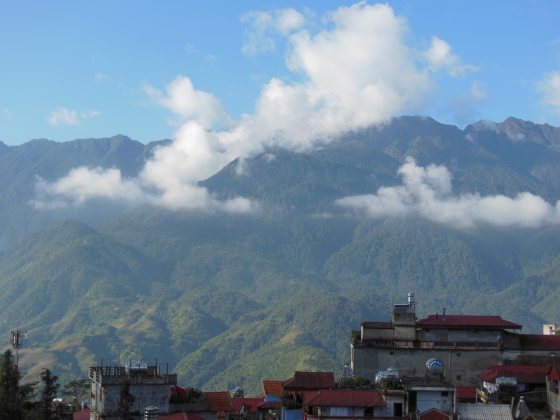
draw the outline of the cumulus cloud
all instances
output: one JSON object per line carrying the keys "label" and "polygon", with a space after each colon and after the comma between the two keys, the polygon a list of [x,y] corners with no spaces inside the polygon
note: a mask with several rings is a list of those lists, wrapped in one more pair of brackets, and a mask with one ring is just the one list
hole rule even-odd
{"label": "cumulus cloud", "polygon": [[548,74],[544,76],[542,80],[537,83],[537,89],[542,96],[542,100],[544,104],[550,107],[554,113],[560,115],[560,72],[554,72]]}
{"label": "cumulus cloud", "polygon": [[[145,201],[145,197],[136,181],[123,179],[120,170],[98,168],[91,169],[80,167],[71,170],[65,177],[51,183],[39,178],[36,184],[37,198],[33,203],[40,208],[56,208],[82,205],[87,201],[93,198],[115,199],[135,204]],[[51,197],[57,197],[53,201]]]}
{"label": "cumulus cloud", "polygon": [[[331,140],[343,132],[362,128],[385,121],[400,113],[415,111],[432,87],[429,70],[417,61],[419,54],[407,46],[408,30],[405,20],[397,16],[389,5],[371,5],[362,2],[349,7],[341,7],[325,16],[321,27],[312,31],[304,27],[306,19],[293,9],[268,12],[253,12],[244,18],[250,28],[285,35],[287,41],[286,66],[296,76],[293,81],[273,78],[264,84],[253,113],[243,115],[236,121],[231,120],[216,97],[210,93],[196,89],[188,77],[180,75],[162,90],[149,85],[144,86],[145,92],[154,102],[179,116],[183,123],[177,132],[172,143],[158,148],[134,181],[135,191],[144,196],[144,201],[173,209],[222,209],[226,211],[253,211],[256,206],[239,197],[220,203],[198,184],[236,158],[245,158],[278,146],[293,150],[306,150]],[[74,190],[59,180],[60,188],[44,188],[45,197],[52,196],[53,200],[68,193],[71,198]],[[108,173],[118,183],[127,181]]]}
{"label": "cumulus cloud", "polygon": [[100,115],[100,112],[94,110],[86,111],[80,111],[63,107],[57,107],[54,111],[50,112],[47,117],[47,121],[51,126],[55,127],[63,125],[77,125],[81,124],[84,120],[96,117]]}
{"label": "cumulus cloud", "polygon": [[560,201],[553,206],[540,197],[528,192],[519,193],[513,198],[502,195],[484,196],[477,194],[454,195],[452,191],[452,177],[446,166],[430,165],[426,167],[418,166],[413,158],[407,158],[406,163],[401,166],[398,172],[402,179],[402,185],[394,187],[380,187],[376,194],[352,196],[337,200],[337,204],[345,208],[360,211],[373,218],[382,218],[400,216],[419,216],[435,222],[458,228],[467,228],[482,225],[501,227],[515,227],[534,228],[549,224],[560,224]]}
{"label": "cumulus cloud", "polygon": [[270,52],[276,50],[275,36],[279,34],[286,36],[295,31],[303,27],[305,20],[304,16],[294,9],[290,8],[276,10],[271,12],[263,11],[252,11],[242,16],[241,21],[246,26],[244,34],[245,39],[241,49],[244,54],[250,56],[262,53]]}
{"label": "cumulus cloud", "polygon": [[431,45],[424,55],[430,69],[434,71],[441,70],[445,70],[453,77],[459,78],[464,76],[466,73],[476,71],[479,69],[475,66],[463,63],[460,57],[453,53],[451,46],[446,41],[434,36],[431,41]]}
{"label": "cumulus cloud", "polygon": [[144,91],[154,102],[176,114],[186,120],[195,120],[201,123],[204,127],[211,128],[218,121],[223,121],[226,115],[219,100],[212,94],[204,91],[195,89],[189,77],[179,76],[166,86],[164,92],[147,84],[144,85]]}

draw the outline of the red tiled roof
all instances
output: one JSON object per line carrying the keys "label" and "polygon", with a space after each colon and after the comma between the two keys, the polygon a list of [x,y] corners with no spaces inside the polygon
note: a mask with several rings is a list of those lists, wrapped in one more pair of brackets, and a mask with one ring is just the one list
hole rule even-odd
{"label": "red tiled roof", "polygon": [[556,335],[541,335],[523,334],[519,334],[519,339],[520,347],[525,350],[555,350],[560,351],[560,336]]}
{"label": "red tiled roof", "polygon": [[550,370],[547,375],[548,380],[550,381],[554,380],[556,381],[560,381],[560,369],[559,367],[555,365]]}
{"label": "red tiled roof", "polygon": [[545,384],[545,378],[550,368],[548,365],[493,365],[486,371],[479,374],[480,379],[487,382],[494,382],[497,377],[513,377],[517,378],[518,383],[533,384]]}
{"label": "red tiled roof", "polygon": [[283,383],[283,381],[279,380],[263,380],[263,384],[264,394],[268,396],[282,396],[284,392]]}
{"label": "red tiled roof", "polygon": [[89,420],[90,418],[90,409],[88,408],[84,409],[83,409],[74,413],[73,414],[72,419],[75,420]]}
{"label": "red tiled roof", "polygon": [[210,392],[203,392],[208,402],[209,411],[234,411],[234,409],[228,391],[214,391]]}
{"label": "red tiled roof", "polygon": [[328,389],[335,387],[334,372],[307,372],[295,371],[294,377],[290,378],[283,382],[283,388],[286,390],[305,390]]}
{"label": "red tiled roof", "polygon": [[475,386],[457,386],[455,391],[455,395],[457,399],[476,399],[477,395],[477,387]]}
{"label": "red tiled roof", "polygon": [[521,325],[503,319],[499,316],[458,315],[430,315],[426,318],[418,321],[417,325],[426,328],[465,328],[488,329],[522,329]]}
{"label": "red tiled roof", "polygon": [[309,391],[304,393],[303,401],[303,405],[330,407],[381,407],[386,405],[382,393],[376,390],[320,390],[318,391]]}
{"label": "red tiled roof", "polygon": [[245,403],[246,408],[245,412],[257,412],[257,407],[258,409],[263,402],[264,404],[264,398],[252,398],[234,397],[232,400],[232,404],[235,412],[239,413]]}
{"label": "red tiled roof", "polygon": [[258,405],[258,409],[265,410],[278,410],[282,407],[281,406],[280,402],[269,402],[265,401]]}

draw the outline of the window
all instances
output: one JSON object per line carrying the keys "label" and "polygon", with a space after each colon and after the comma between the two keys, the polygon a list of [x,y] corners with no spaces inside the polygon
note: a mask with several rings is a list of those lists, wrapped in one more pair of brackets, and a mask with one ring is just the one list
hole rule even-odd
{"label": "window", "polygon": [[447,397],[448,395],[448,391],[442,391],[441,394],[441,396],[443,396]]}

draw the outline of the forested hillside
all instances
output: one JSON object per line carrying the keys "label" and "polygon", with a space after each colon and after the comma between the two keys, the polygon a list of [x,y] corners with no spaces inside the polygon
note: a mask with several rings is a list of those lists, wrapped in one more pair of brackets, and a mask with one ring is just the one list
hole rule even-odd
{"label": "forested hillside", "polygon": [[513,223],[499,212],[468,224],[446,222],[446,214],[405,213],[379,214],[343,206],[345,197],[362,197],[360,202],[386,188],[403,195],[403,164],[412,157],[420,169],[439,164],[452,175],[450,190],[440,197],[436,187],[429,193],[448,206],[499,194],[512,198],[527,192],[555,206],[560,197],[560,129],[509,118],[501,124],[479,123],[461,129],[421,117],[402,117],[380,126],[349,133],[314,150],[298,153],[277,148],[242,160],[235,160],[201,184],[217,198],[245,197],[258,204],[256,211],[243,214],[195,211],[177,211],[98,200],[76,208],[34,207],[37,180],[54,181],[76,166],[119,168],[129,176],[137,174],[160,142],[144,145],[124,137],[56,143],[39,139],[20,146],[0,147],[0,244],[3,250],[0,256],[0,334],[8,339],[9,330],[19,328],[29,333],[21,361],[31,376],[50,365],[58,375],[78,375],[95,362],[152,357],[169,363],[184,385],[216,389],[240,385],[256,393],[262,378],[287,378],[294,370],[325,369],[339,372],[349,357],[349,334],[364,320],[387,320],[393,303],[405,300],[407,292],[416,292],[419,315],[445,310],[449,313],[496,314],[524,325],[523,331],[539,331],[542,322],[559,322],[560,310],[555,303],[560,295],[560,225],[552,219],[539,223]]}

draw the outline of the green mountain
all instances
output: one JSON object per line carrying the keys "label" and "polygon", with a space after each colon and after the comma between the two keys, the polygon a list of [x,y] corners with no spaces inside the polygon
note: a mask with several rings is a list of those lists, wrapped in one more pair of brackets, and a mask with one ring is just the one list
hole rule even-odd
{"label": "green mountain", "polygon": [[550,225],[544,228],[494,228],[486,226],[461,229],[409,216],[373,219],[350,215],[334,203],[338,199],[349,195],[373,193],[380,187],[402,185],[397,170],[409,155],[422,165],[443,164],[453,173],[453,188],[456,193],[503,194],[511,196],[527,190],[554,203],[560,198],[560,129],[512,119],[499,124],[476,123],[463,130],[422,117],[400,117],[385,125],[347,134],[306,153],[277,149],[230,164],[201,184],[219,199],[241,195],[259,201],[261,211],[250,215],[210,214],[126,207],[101,203],[63,211],[42,211],[31,207],[36,176],[52,181],[77,165],[119,167],[128,176],[136,175],[158,142],[145,146],[124,137],[56,143],[38,139],[20,146],[0,146],[0,235],[3,251],[0,256],[0,335],[8,338],[10,329],[21,328],[29,333],[20,361],[31,377],[46,365],[63,377],[83,373],[89,365],[141,358],[158,358],[179,374],[181,384],[209,389],[244,386],[249,393],[259,391],[261,379],[289,377],[294,370],[327,369],[340,372],[349,355],[349,334],[364,320],[388,320],[392,303],[404,301],[407,292],[415,291],[421,316],[446,309],[448,313],[497,314],[524,325],[524,330],[538,332],[543,322],[559,322],[560,310],[554,303],[560,295],[560,225]]}

